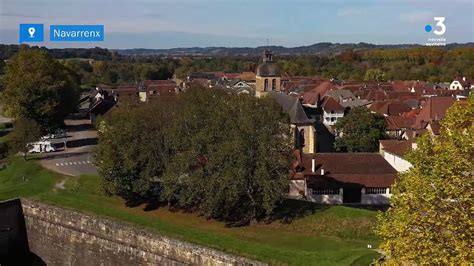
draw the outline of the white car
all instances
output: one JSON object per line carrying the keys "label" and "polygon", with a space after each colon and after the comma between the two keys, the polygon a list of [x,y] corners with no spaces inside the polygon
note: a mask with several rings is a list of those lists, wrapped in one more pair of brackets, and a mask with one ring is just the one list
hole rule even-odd
{"label": "white car", "polygon": [[50,133],[42,137],[41,138],[42,142],[43,141],[51,139],[55,139],[66,138],[67,136],[66,132],[64,130],[60,129],[59,129],[54,132],[55,133]]}
{"label": "white car", "polygon": [[44,153],[55,152],[56,150],[56,149],[50,141],[40,141],[32,143],[31,142],[28,146],[32,148],[27,152],[30,153]]}

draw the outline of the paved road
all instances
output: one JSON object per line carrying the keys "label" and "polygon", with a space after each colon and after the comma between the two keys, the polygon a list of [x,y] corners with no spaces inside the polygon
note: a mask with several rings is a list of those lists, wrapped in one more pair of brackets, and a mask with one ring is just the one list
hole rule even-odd
{"label": "paved road", "polygon": [[[97,143],[97,133],[91,126],[89,120],[66,120],[65,122],[67,126],[67,138],[52,140],[56,147],[58,147],[58,151],[53,153],[43,154],[40,162],[42,166],[51,170],[65,175],[76,176],[86,174],[97,174],[97,168],[94,166],[91,152]],[[64,147],[64,143],[66,143],[66,148]]]}
{"label": "paved road", "polygon": [[83,153],[72,153],[59,155],[55,156],[47,157],[41,160],[40,159],[40,164],[46,168],[51,170],[65,175],[74,176],[85,175],[83,174],[92,175],[97,175],[97,168],[93,163],[93,159],[91,154],[87,152]]}

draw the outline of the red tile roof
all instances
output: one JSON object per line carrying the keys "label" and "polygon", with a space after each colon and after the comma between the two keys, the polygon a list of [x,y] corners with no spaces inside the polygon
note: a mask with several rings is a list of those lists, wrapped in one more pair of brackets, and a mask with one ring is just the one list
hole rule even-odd
{"label": "red tile roof", "polygon": [[469,78],[461,77],[457,77],[453,80],[456,81],[458,81],[464,88],[469,87],[474,84],[474,81]]}
{"label": "red tile roof", "polygon": [[241,73],[225,73],[224,75],[227,79],[231,80],[229,79],[234,79],[239,78],[240,74]]}
{"label": "red tile roof", "polygon": [[413,141],[409,140],[380,140],[381,149],[387,152],[391,153],[400,157],[403,157],[407,152],[411,150]]}
{"label": "red tile roof", "polygon": [[323,110],[324,110],[327,112],[332,112],[330,111],[338,112],[342,112],[346,109],[344,107],[337,102],[334,98],[325,96],[327,97],[324,97],[324,101],[322,105]]}
{"label": "red tile roof", "polygon": [[242,72],[239,76],[240,80],[247,81],[254,81],[256,80],[256,76],[255,73],[251,72]]}
{"label": "red tile roof", "polygon": [[416,118],[416,124],[418,128],[422,128],[422,122],[429,122],[433,120],[441,120],[445,116],[447,109],[453,105],[455,101],[452,97],[435,96],[430,98],[423,104],[419,114]]}
{"label": "red tile roof", "polygon": [[335,85],[328,81],[325,81],[313,89],[303,94],[303,104],[307,104],[316,105],[317,101],[321,100],[325,93],[335,87]]}
{"label": "red tile roof", "polygon": [[[396,171],[379,153],[319,153],[305,156],[303,159],[303,172],[308,179],[308,183],[318,182],[318,186],[322,185],[319,182],[321,177],[325,179],[322,184],[330,185],[333,183],[343,183],[347,185],[359,185],[369,187],[388,187],[392,185],[397,175]],[[311,170],[312,160],[314,157],[316,165],[315,174]],[[320,175],[322,167],[324,170],[324,176]]]}
{"label": "red tile roof", "polygon": [[402,113],[407,112],[411,110],[410,106],[402,102],[397,101],[395,102],[384,101],[374,102],[369,108],[369,110],[385,115],[390,116],[400,116]]}
{"label": "red tile roof", "polygon": [[387,123],[387,130],[399,130],[404,129],[411,128],[414,123],[415,119],[412,117],[392,116],[386,116],[385,119]]}

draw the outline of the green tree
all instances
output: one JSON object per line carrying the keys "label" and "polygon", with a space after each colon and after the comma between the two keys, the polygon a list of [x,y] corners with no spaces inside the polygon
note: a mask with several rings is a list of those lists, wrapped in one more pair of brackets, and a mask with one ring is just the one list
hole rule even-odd
{"label": "green tree", "polygon": [[337,150],[346,149],[350,152],[374,152],[378,150],[379,140],[387,137],[385,132],[386,128],[386,123],[382,115],[371,113],[366,107],[357,107],[350,110],[348,114],[342,118],[338,119],[334,127],[336,134],[336,140],[334,145]]}
{"label": "green tree", "polygon": [[170,204],[183,208],[197,208],[207,217],[239,224],[253,223],[262,218],[270,215],[282,197],[288,185],[288,170],[290,149],[288,132],[289,126],[286,116],[282,113],[281,108],[269,99],[260,100],[248,95],[235,96],[212,90],[196,90],[184,94],[182,99],[188,106],[182,106],[181,120],[175,138],[179,141],[176,159],[168,169],[164,179],[165,195]]}
{"label": "green tree", "polygon": [[372,80],[375,81],[385,81],[386,79],[386,74],[383,70],[379,69],[368,69],[365,74],[364,80],[368,81]]}
{"label": "green tree", "polygon": [[158,104],[136,108],[125,108],[114,111],[113,115],[99,122],[99,142],[95,152],[95,156],[100,175],[103,181],[103,188],[108,195],[117,195],[125,199],[129,205],[140,203],[145,201],[150,202],[160,200],[160,184],[159,180],[171,158],[172,152],[167,131],[169,126],[170,108],[166,108],[170,101],[163,101]]}
{"label": "green tree", "polygon": [[38,141],[41,136],[41,130],[38,124],[33,120],[29,120],[24,118],[20,118],[15,120],[14,124],[14,128],[9,138],[9,142],[13,151],[18,152],[22,152],[24,160],[26,161],[26,156],[29,149],[31,148],[30,143]]}
{"label": "green tree", "polygon": [[474,243],[473,229],[474,225],[473,209],[474,173],[474,98],[472,94],[467,105],[457,103],[449,109],[446,116],[441,123],[442,127],[439,138],[425,135],[418,139],[417,148],[407,155],[407,159],[412,163],[413,167],[401,175],[392,188],[391,208],[385,213],[378,215],[379,222],[376,232],[382,237],[383,241],[381,247],[387,254],[388,261],[398,264],[439,265],[468,265],[474,261],[472,250]]}
{"label": "green tree", "polygon": [[0,98],[4,105],[5,111],[10,115],[17,118],[24,118],[35,121],[41,128],[44,131],[63,125],[63,121],[66,116],[77,107],[79,94],[77,77],[70,71],[50,56],[46,51],[33,48],[22,47],[20,51],[11,58],[7,65],[4,80],[5,87]]}
{"label": "green tree", "polygon": [[289,166],[291,150],[288,119],[279,106],[270,99],[259,100],[254,97],[243,95],[239,96],[226,94],[222,91],[198,88],[193,88],[177,96],[175,100],[166,99],[161,102],[145,107],[118,110],[100,124],[99,144],[95,155],[106,192],[126,199],[128,203],[156,200],[161,200],[173,208],[195,210],[201,212],[204,216],[239,224],[251,223],[270,215],[276,206],[282,199],[289,182]]}

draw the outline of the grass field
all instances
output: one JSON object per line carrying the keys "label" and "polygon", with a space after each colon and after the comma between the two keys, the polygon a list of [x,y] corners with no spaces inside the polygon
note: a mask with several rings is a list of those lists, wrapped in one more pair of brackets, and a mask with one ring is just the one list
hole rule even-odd
{"label": "grass field", "polygon": [[367,249],[367,244],[378,245],[378,240],[371,231],[375,220],[375,211],[338,206],[324,207],[292,201],[288,201],[280,211],[283,216],[298,216],[290,223],[283,223],[280,218],[271,223],[235,228],[228,228],[221,222],[207,220],[195,214],[176,212],[171,212],[164,208],[151,211],[144,211],[142,206],[128,209],[119,198],[103,196],[99,188],[100,180],[97,176],[68,177],[64,189],[55,188],[55,184],[67,177],[52,173],[40,167],[34,159],[24,162],[20,157],[10,158],[6,170],[0,170],[0,200],[18,197],[27,197],[55,205],[71,208],[84,212],[110,217],[142,226],[154,231],[187,241],[278,265],[288,264],[293,265],[367,265],[379,255],[374,251]]}

